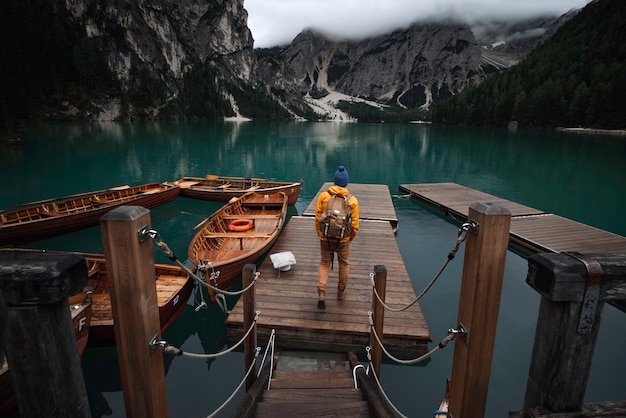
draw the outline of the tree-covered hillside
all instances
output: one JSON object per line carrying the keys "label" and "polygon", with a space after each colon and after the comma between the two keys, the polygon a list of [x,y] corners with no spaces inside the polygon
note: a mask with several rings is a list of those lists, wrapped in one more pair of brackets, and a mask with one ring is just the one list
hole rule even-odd
{"label": "tree-covered hillside", "polygon": [[521,126],[577,126],[611,129],[626,128],[626,2],[622,0],[598,0],[591,3],[567,23],[552,37],[517,65],[484,81],[481,85],[469,88],[433,108],[432,122],[477,125],[490,125],[503,126],[515,120]]}

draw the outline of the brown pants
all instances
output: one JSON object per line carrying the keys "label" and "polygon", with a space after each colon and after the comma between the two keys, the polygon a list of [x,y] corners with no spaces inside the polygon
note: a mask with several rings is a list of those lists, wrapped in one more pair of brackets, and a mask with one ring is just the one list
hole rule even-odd
{"label": "brown pants", "polygon": [[320,240],[320,253],[321,257],[318,274],[318,292],[323,292],[325,293],[331,266],[331,249],[337,257],[338,263],[333,263],[336,270],[338,264],[338,290],[340,293],[345,289],[348,283],[349,273],[349,263],[350,241],[344,243],[328,242],[324,240]]}

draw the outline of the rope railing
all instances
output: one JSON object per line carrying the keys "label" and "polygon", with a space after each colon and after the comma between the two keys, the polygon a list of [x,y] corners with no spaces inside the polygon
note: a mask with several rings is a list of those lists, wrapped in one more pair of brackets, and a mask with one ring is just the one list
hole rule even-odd
{"label": "rope railing", "polygon": [[[167,341],[153,341],[150,345],[150,349],[153,350],[158,346],[162,347],[164,353],[165,353],[177,356],[183,356],[193,358],[200,358],[205,359],[216,358],[231,352],[244,342],[255,328],[260,311],[256,310],[255,313],[255,317],[251,325],[243,337],[234,345],[228,349],[218,353],[204,353],[204,354],[184,352],[182,349],[171,346]],[[260,347],[256,347],[253,361],[239,384],[232,393],[214,412],[207,416],[207,418],[213,417],[220,413],[224,408],[234,397],[246,381],[253,370],[258,358],[261,349]],[[274,350],[273,343],[273,339],[271,338],[265,353],[267,354],[270,344],[272,345],[272,357],[271,361],[273,362],[273,354]],[[272,330],[272,337],[274,334],[274,330]],[[263,358],[263,363],[265,360],[265,355]]]}
{"label": "rope railing", "polygon": [[456,241],[449,253],[446,260],[440,269],[423,291],[410,303],[400,308],[394,308],[388,305],[382,300],[375,287],[375,274],[370,272],[370,279],[373,289],[374,295],[383,307],[388,310],[394,312],[401,312],[408,309],[420,300],[433,286],[440,277],[450,263],[455,257],[461,244],[466,240],[468,231],[477,229],[477,224],[474,222],[470,223],[464,223],[459,229]]}
{"label": "rope railing", "polygon": [[[390,399],[385,392],[375,371],[375,367],[372,366],[372,361],[370,353],[370,347],[366,347],[369,364],[366,373],[368,376],[371,369],[372,373],[373,379],[381,395],[398,416],[402,418],[408,418],[408,416],[404,415]],[[452,415],[447,411],[438,409],[432,414],[433,418],[436,418],[440,416],[444,416],[452,418]],[[361,365],[358,365],[354,368],[360,367],[364,367]]]}
{"label": "rope railing", "polygon": [[159,341],[154,343],[153,345],[158,345],[162,347],[165,353],[170,354],[177,356],[183,356],[193,358],[198,358],[207,359],[216,358],[229,353],[235,350],[238,346],[242,344],[252,331],[257,322],[258,316],[260,315],[260,311],[256,311],[254,320],[253,320],[251,325],[243,337],[235,344],[228,349],[224,351],[216,353],[205,353],[201,354],[184,352],[182,349],[172,346],[166,341]]}
{"label": "rope railing", "polygon": [[[239,296],[247,292],[255,285],[260,273],[256,272],[253,280],[247,287],[238,291],[228,291],[220,288],[215,285],[211,285],[203,278],[199,276],[180,261],[169,247],[162,239],[158,231],[144,227],[139,232],[140,239],[146,239],[146,237],[151,238],[156,247],[160,249],[165,256],[180,267],[186,273],[198,284],[217,293],[216,301],[224,313],[230,313],[226,304],[224,296]],[[217,285],[217,279],[219,276],[220,272],[216,271],[209,260],[204,260],[202,264],[196,266],[197,271],[203,272],[206,277],[209,268],[211,269],[210,280]],[[196,311],[207,306],[204,300],[204,296],[201,292],[202,303],[196,309]]]}
{"label": "rope railing", "polygon": [[223,410],[226,405],[230,402],[241,388],[254,368],[257,359],[260,351],[260,347],[257,347],[255,353],[254,360],[251,364],[245,375],[237,387],[229,397],[229,398],[225,400],[223,404],[219,407],[211,414],[206,417],[211,418],[217,416],[217,414]]}
{"label": "rope railing", "polygon": [[391,401],[385,392],[371,363],[372,363],[370,352],[370,347],[367,347],[367,356],[371,366],[368,366],[368,371],[372,371],[372,376],[375,378],[373,379],[377,386],[381,394],[389,406],[394,410],[396,414],[402,418],[409,418],[401,412]]}
{"label": "rope railing", "polygon": [[441,341],[438,345],[425,354],[419,357],[414,359],[406,360],[399,359],[390,354],[383,344],[375,329],[373,319],[373,313],[370,311],[368,315],[371,331],[375,338],[377,342],[385,354],[391,359],[397,363],[407,365],[415,364],[423,361],[429,358],[433,355],[438,351],[446,347],[448,343],[454,339],[456,335],[464,331],[453,329],[448,329],[448,335],[444,338]]}
{"label": "rope railing", "polygon": [[[432,356],[437,351],[445,347],[449,342],[455,338],[456,334],[463,332],[450,329],[447,336],[440,342],[438,346],[424,355],[412,360],[400,360],[390,355],[385,349],[377,335],[376,339],[386,354],[395,361],[401,364],[414,364],[424,360]],[[371,370],[374,382],[375,382],[380,393],[387,403],[395,412],[399,416],[403,418],[409,418],[401,412],[390,399],[383,388],[376,373],[375,368],[372,363],[371,350],[371,346],[366,347],[367,356],[369,364],[366,370],[366,375],[368,375]],[[441,415],[452,416],[447,412],[438,410],[433,413],[433,418]],[[365,367],[361,365],[356,365],[352,373],[355,373],[357,367]]]}

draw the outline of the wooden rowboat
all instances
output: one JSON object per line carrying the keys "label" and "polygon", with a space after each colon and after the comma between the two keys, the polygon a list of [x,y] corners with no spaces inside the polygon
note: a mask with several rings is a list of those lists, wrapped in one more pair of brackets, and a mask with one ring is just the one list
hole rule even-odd
{"label": "wooden rowboat", "polygon": [[[68,299],[70,312],[75,336],[78,355],[81,360],[87,346],[89,334],[92,306],[91,294],[84,293],[80,293],[72,296]],[[0,416],[10,416],[10,414],[17,413],[17,401],[15,396],[11,374],[6,359],[0,359]]]}
{"label": "wooden rowboat", "polygon": [[199,232],[194,236],[188,248],[189,259],[197,266],[208,261],[207,277],[212,272],[219,272],[216,281],[212,283],[207,279],[208,283],[225,290],[229,289],[240,280],[243,267],[247,264],[256,264],[266,252],[268,252],[280,234],[286,218],[288,196],[283,192],[265,194],[250,192],[225,205],[204,222]]}
{"label": "wooden rowboat", "polygon": [[[75,253],[85,258],[88,274],[87,284],[83,288],[84,293],[90,292],[90,312],[89,331],[88,346],[115,346],[114,324],[109,286],[109,278],[105,256],[101,254]],[[191,295],[195,283],[181,267],[167,264],[155,264],[155,281],[161,329],[161,335],[166,331],[182,311]],[[0,252],[9,251],[18,252],[52,252],[45,250],[14,248],[1,248]],[[70,305],[77,303],[75,298],[70,298]],[[79,344],[79,350],[85,346],[82,339]]]}
{"label": "wooden rowboat", "polygon": [[49,199],[22,205],[14,210],[0,212],[0,245],[19,245],[36,241],[98,225],[100,218],[109,211],[122,205],[134,205],[152,208],[174,200],[179,194],[179,185],[171,183],[151,183],[132,187],[128,186],[122,186],[100,191],[80,194],[54,199]]}
{"label": "wooden rowboat", "polygon": [[287,194],[288,198],[288,205],[292,207],[296,203],[302,188],[302,179],[298,182],[275,181],[259,178],[253,178],[233,177],[213,175],[209,174],[205,178],[197,177],[184,177],[177,181],[180,187],[180,195],[183,197],[221,202],[228,202],[234,197],[239,197],[248,192],[253,191],[264,194],[281,191]]}
{"label": "wooden rowboat", "polygon": [[[89,338],[89,346],[115,346],[114,323],[109,286],[109,279],[105,257],[101,255],[86,254],[85,258],[87,262],[89,277],[87,288],[93,291],[92,304],[92,313]],[[187,275],[179,266],[164,264],[155,264],[155,273],[157,300],[160,318],[161,334],[165,332],[179,315],[190,297],[194,287],[194,280]]]}

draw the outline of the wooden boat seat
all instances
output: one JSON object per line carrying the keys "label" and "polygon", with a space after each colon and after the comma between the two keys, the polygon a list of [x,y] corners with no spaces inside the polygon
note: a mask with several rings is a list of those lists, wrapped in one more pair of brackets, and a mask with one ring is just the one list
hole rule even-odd
{"label": "wooden boat seat", "polygon": [[226,219],[252,219],[250,220],[259,219],[276,219],[280,217],[280,214],[258,214],[254,215],[224,215],[223,218]]}
{"label": "wooden boat seat", "polygon": [[207,260],[213,263],[218,263],[222,261],[227,260],[240,256],[245,250],[237,249],[230,249],[226,250],[222,249],[223,250],[199,250],[198,254],[200,261]]}
{"label": "wooden boat seat", "polygon": [[179,185],[180,188],[188,188],[190,187],[198,184],[198,181],[182,181],[184,182],[180,182]]}
{"label": "wooden boat seat", "polygon": [[154,194],[159,192],[163,189],[159,188],[151,188],[153,189],[148,189],[143,191],[142,194]]}
{"label": "wooden boat seat", "polygon": [[225,232],[223,233],[209,233],[203,234],[203,237],[208,238],[236,238],[240,239],[247,238],[265,238],[271,235],[271,233],[254,233],[240,232],[242,233],[234,232]]}
{"label": "wooden boat seat", "polygon": [[59,213],[55,211],[48,211],[46,212],[42,211],[38,213],[43,218],[54,217],[59,215]]}
{"label": "wooden boat seat", "polygon": [[49,208],[46,204],[41,206],[41,210],[38,211],[38,214],[42,217],[50,217],[59,216],[60,214],[58,206],[56,203],[52,203]]}
{"label": "wooden boat seat", "polygon": [[223,189],[230,187],[233,184],[229,183],[228,183],[221,185],[216,188]]}

